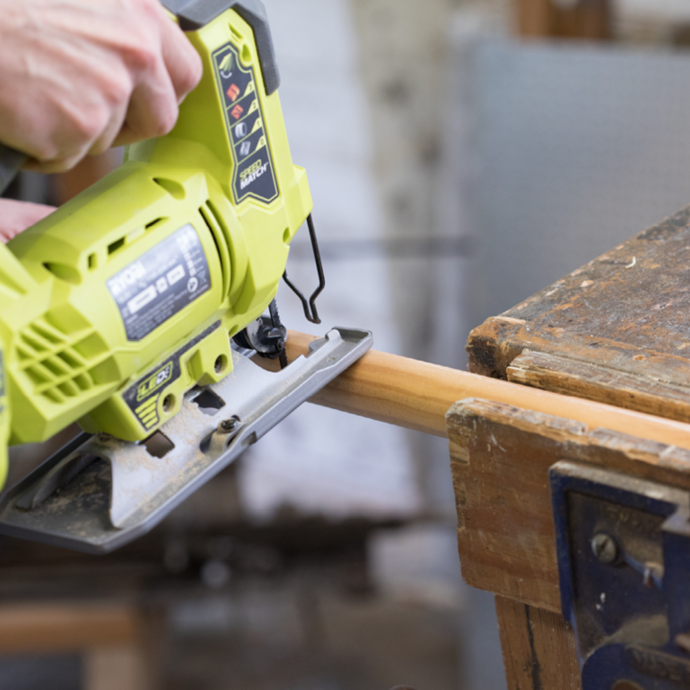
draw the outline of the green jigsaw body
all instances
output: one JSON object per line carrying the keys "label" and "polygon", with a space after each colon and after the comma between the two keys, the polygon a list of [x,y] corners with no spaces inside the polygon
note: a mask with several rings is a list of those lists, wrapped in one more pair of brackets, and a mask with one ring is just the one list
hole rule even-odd
{"label": "green jigsaw body", "polygon": [[267,94],[253,28],[232,8],[188,35],[204,61],[203,82],[184,100],[176,127],[168,136],[129,147],[123,166],[0,249],[0,336],[2,361],[0,384],[0,480],[5,480],[7,444],[43,441],[76,420],[86,431],[106,433],[130,442],[146,439],[179,410],[184,394],[196,385],[206,385],[224,378],[232,368],[230,338],[263,313],[275,295],[286,264],[290,242],[311,211],[312,203],[305,171],[292,164],[278,93]]}

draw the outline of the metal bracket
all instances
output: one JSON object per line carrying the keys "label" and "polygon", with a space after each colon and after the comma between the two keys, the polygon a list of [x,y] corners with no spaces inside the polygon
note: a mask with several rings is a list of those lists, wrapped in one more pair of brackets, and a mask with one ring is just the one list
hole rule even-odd
{"label": "metal bracket", "polygon": [[7,492],[0,502],[0,533],[94,553],[109,552],[148,532],[185,499],[229,464],[295,409],[335,378],[371,348],[373,341],[371,332],[347,329],[332,329],[325,337],[312,342],[309,356],[301,356],[276,374],[262,369],[241,352],[233,350],[234,370],[219,383],[192,391],[186,396],[181,410],[158,431],[168,448],[166,452],[152,454],[147,444],[125,442],[106,435],[92,436],[82,435],[46,461]]}
{"label": "metal bracket", "polygon": [[674,690],[690,687],[690,492],[588,466],[562,461],[551,467],[550,475],[563,614],[575,629],[583,690]]}

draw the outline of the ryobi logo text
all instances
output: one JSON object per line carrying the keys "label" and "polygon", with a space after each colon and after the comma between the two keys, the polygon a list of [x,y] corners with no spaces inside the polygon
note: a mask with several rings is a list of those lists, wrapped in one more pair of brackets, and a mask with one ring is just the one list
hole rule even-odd
{"label": "ryobi logo text", "polygon": [[117,298],[119,295],[135,284],[146,275],[146,270],[140,261],[136,261],[108,281],[108,286],[113,296]]}

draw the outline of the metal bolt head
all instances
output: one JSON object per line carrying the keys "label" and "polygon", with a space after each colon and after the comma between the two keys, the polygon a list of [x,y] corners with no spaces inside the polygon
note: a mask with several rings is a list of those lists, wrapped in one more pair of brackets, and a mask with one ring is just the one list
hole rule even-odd
{"label": "metal bolt head", "polygon": [[229,434],[235,432],[239,428],[240,422],[239,418],[233,417],[228,419],[224,420],[219,424],[218,429],[221,433]]}
{"label": "metal bolt head", "polygon": [[591,542],[592,551],[598,560],[605,564],[611,564],[616,560],[618,553],[618,549],[615,540],[607,534],[603,533],[598,533],[593,538]]}

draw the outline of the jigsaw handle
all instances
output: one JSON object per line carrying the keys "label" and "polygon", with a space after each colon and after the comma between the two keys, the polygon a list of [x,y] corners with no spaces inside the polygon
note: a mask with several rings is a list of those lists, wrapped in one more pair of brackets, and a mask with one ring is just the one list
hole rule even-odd
{"label": "jigsaw handle", "polygon": [[29,157],[25,154],[0,144],[0,197],[4,193],[26,162]]}

